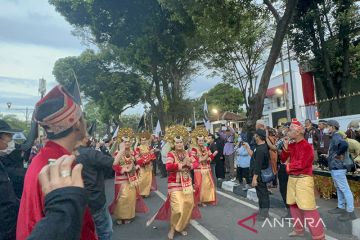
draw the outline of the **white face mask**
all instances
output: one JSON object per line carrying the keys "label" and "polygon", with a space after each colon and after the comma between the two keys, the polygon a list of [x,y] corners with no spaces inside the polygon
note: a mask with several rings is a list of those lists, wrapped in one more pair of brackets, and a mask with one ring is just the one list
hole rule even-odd
{"label": "white face mask", "polygon": [[15,143],[13,139],[12,142],[11,140],[8,144],[8,147],[5,149],[0,151],[0,155],[2,156],[10,154],[14,149],[15,151]]}
{"label": "white face mask", "polygon": [[324,128],[323,131],[324,134],[329,134],[329,129],[328,128]]}

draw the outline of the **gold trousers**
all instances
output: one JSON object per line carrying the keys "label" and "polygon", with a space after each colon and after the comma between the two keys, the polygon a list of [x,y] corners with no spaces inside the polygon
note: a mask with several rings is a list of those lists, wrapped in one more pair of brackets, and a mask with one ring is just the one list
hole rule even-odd
{"label": "gold trousers", "polygon": [[119,220],[126,220],[131,219],[135,217],[136,199],[136,188],[132,186],[127,182],[125,182],[121,184],[121,188],[117,199],[113,215]]}
{"label": "gold trousers", "polygon": [[200,193],[200,202],[203,203],[211,202],[215,202],[215,190],[214,185],[212,181],[212,178],[210,170],[204,170],[206,171],[201,171],[201,180],[202,178]]}
{"label": "gold trousers", "polygon": [[186,227],[190,221],[192,215],[192,211],[194,206],[194,201],[193,194],[184,194],[183,191],[175,191],[170,193],[171,218],[170,221],[171,226],[178,232],[182,232]]}
{"label": "gold trousers", "polygon": [[153,171],[152,162],[144,167],[141,167],[139,173],[139,187],[140,195],[143,196],[148,196],[150,193],[152,183]]}
{"label": "gold trousers", "polygon": [[315,196],[314,191],[314,181],[312,176],[296,177],[289,176],[287,188],[287,195],[286,200],[287,204],[291,205],[296,204],[298,205],[299,209],[304,210],[315,210],[316,208]]}

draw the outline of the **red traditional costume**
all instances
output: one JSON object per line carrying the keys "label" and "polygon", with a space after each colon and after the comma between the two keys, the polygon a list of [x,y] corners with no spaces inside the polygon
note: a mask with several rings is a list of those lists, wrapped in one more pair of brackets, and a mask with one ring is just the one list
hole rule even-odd
{"label": "red traditional costume", "polygon": [[204,140],[208,133],[205,128],[197,127],[192,133],[193,140],[194,146],[191,150],[191,154],[199,164],[194,170],[194,180],[195,184],[199,190],[198,199],[199,203],[209,203],[207,204],[215,205],[217,201],[216,196],[216,190],[212,174],[210,163],[214,158],[214,156],[211,152],[208,147],[200,146],[196,143],[200,138]]}
{"label": "red traditional costume", "polygon": [[[136,164],[134,156],[130,152],[130,150],[127,154],[125,150],[120,150],[122,151],[117,151],[114,155],[115,159],[117,159],[117,155],[121,154],[119,161],[114,163],[113,168],[115,172],[115,190],[114,199],[109,208],[111,214],[119,221],[131,220],[135,217],[135,213],[145,213],[149,210],[139,193],[139,183],[138,174],[136,168]],[[118,138],[121,142],[124,137],[130,140],[132,129],[124,128],[123,129],[119,129]],[[131,170],[125,173],[125,168],[129,169]]]}
{"label": "red traditional costume", "polygon": [[[290,206],[291,215],[294,219],[294,230],[297,235],[302,235],[304,232],[304,226],[307,225],[310,230],[313,239],[325,239],[324,228],[323,222],[321,221],[319,213],[316,206],[314,191],[314,184],[312,166],[314,158],[312,145],[311,145],[304,139],[299,142],[291,143],[288,145],[288,149],[283,149],[281,156],[281,161],[286,162],[289,158],[290,160],[286,167],[289,177],[287,191],[287,202]],[[295,119],[293,119],[290,129],[303,131],[303,126]],[[308,222],[304,223],[305,219]]]}
{"label": "red traditional costume", "polygon": [[[194,197],[195,193],[192,183],[192,179],[190,174],[190,170],[197,167],[198,163],[189,153],[184,150],[180,156],[175,150],[168,153],[168,157],[166,163],[166,169],[168,172],[168,195],[165,202],[157,213],[148,221],[147,225],[150,225],[155,219],[160,220],[170,221],[171,226],[178,232],[183,232],[191,219],[197,219],[202,217],[195,201],[196,197]],[[173,136],[182,136],[184,140],[187,135],[187,131],[185,127],[179,126],[172,126],[167,131],[167,142],[173,142],[174,140]],[[179,164],[181,164],[185,167],[179,169]],[[191,164],[191,167],[187,166]]]}
{"label": "red traditional costume", "polygon": [[[36,224],[44,217],[44,195],[38,180],[38,174],[43,167],[48,164],[48,159],[57,159],[64,155],[70,155],[71,153],[61,146],[52,141],[48,141],[44,148],[34,157],[25,176],[24,187],[19,212],[17,224],[17,235],[16,239],[21,240],[25,240],[31,233]],[[51,91],[41,100],[37,103],[36,108],[35,117],[45,129],[48,135],[59,134],[73,126],[80,118],[82,114],[80,106],[76,104],[70,96],[61,86],[57,86]],[[88,240],[97,239],[95,231],[95,226],[88,207],[87,207],[84,214],[82,231],[81,234],[81,239]],[[47,115],[39,120],[38,115]],[[52,105],[54,102],[56,106],[61,106],[61,108],[55,107]],[[50,110],[49,114],[45,113]]]}
{"label": "red traditional costume", "polygon": [[[141,145],[135,149],[134,153],[137,164],[140,166],[139,177],[139,183],[140,195],[146,197],[150,194],[150,190],[153,191],[157,190],[157,186],[156,179],[153,172],[153,166],[152,161],[156,160],[156,156],[149,145]],[[144,138],[148,141],[150,140],[151,134],[147,133],[142,133],[139,135],[140,139]]]}

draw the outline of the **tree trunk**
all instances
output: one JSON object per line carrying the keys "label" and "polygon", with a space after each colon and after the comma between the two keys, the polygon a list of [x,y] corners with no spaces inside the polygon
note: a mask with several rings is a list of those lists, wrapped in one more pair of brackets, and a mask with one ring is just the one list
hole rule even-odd
{"label": "tree trunk", "polygon": [[[337,81],[337,85],[339,89],[339,95],[344,95],[348,93],[347,88],[349,84],[350,70],[350,26],[348,13],[352,4],[350,0],[344,0],[340,2],[339,12],[342,17],[339,26],[339,33],[338,35],[341,48],[339,52],[342,56],[341,61],[342,59],[342,73],[338,77]],[[348,115],[347,109],[349,109],[349,106],[341,109],[343,110],[342,115]],[[349,105],[349,101],[345,98],[344,101],[345,105]]]}
{"label": "tree trunk", "polygon": [[[331,75],[331,70],[330,59],[328,51],[328,47],[326,46],[325,39],[324,28],[321,23],[320,14],[320,12],[316,4],[314,8],[315,10],[316,14],[315,20],[319,35],[321,50],[321,54],[324,66],[325,74],[325,80],[324,85],[329,90],[327,91],[331,91],[326,95],[334,97],[338,96],[338,92],[337,89],[338,89],[334,83],[333,77]],[[337,101],[333,101],[330,106],[330,112],[332,116],[339,112],[341,110]]]}
{"label": "tree trunk", "polygon": [[[269,84],[272,72],[282,47],[283,41],[295,10],[297,6],[298,0],[288,0],[286,4],[286,8],[283,16],[279,20],[277,14],[273,12],[274,16],[277,20],[276,30],[269,56],[262,75],[258,91],[251,100],[249,104],[250,111],[245,125],[245,130],[252,131],[255,127],[256,120],[261,118],[264,105],[264,101],[266,94],[267,89]],[[272,6],[269,2],[264,1],[264,3],[268,5],[269,10],[272,11]]]}

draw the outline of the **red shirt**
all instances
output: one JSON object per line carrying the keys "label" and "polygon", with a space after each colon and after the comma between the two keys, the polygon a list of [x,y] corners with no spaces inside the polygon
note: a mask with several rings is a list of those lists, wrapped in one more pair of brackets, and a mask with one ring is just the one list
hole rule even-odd
{"label": "red shirt", "polygon": [[[208,158],[206,162],[199,162],[199,166],[197,168],[210,167],[210,163],[214,158],[213,152],[212,154],[210,150],[208,147],[204,147],[204,153],[205,151],[208,155]],[[192,148],[191,151],[192,156],[197,160],[195,161],[199,161],[201,156],[199,155],[201,154],[199,149],[197,148]]]}
{"label": "red shirt", "polygon": [[288,149],[287,151],[283,150],[280,157],[282,162],[286,162],[289,157],[290,157],[290,162],[288,165],[288,174],[293,175],[302,175],[300,174],[311,176],[313,175],[312,166],[314,158],[314,154],[312,145],[310,145],[304,138],[303,140],[297,143],[291,143],[288,145]]}
{"label": "red shirt", "polygon": [[[178,168],[178,164],[176,161],[176,157],[174,153],[174,151],[168,152],[166,164],[166,169],[168,172],[168,190],[176,190],[174,189],[180,190],[182,189],[181,185],[181,181],[178,174],[177,174],[179,170]],[[195,160],[193,158],[193,162],[192,169],[197,168],[199,163]],[[192,158],[190,153],[186,153],[188,154],[188,157]]]}
{"label": "red shirt", "polygon": [[145,153],[142,153],[140,148],[138,147],[135,149],[134,154],[134,155],[136,159],[137,164],[143,167],[144,166],[154,160],[156,160],[156,156],[155,154],[150,152],[151,151],[152,148],[149,145],[148,150],[149,152]]}
{"label": "red shirt", "polygon": [[[18,217],[16,237],[17,240],[25,240],[31,233],[37,222],[39,222],[44,216],[44,196],[38,180],[38,175],[42,168],[47,165],[49,159],[57,159],[64,155],[70,155],[70,153],[63,147],[49,140],[44,147],[40,150],[39,154],[34,157],[25,176],[23,193],[22,195]],[[91,240],[96,239],[95,226],[88,208],[86,208],[84,216],[81,237],[81,239]]]}

